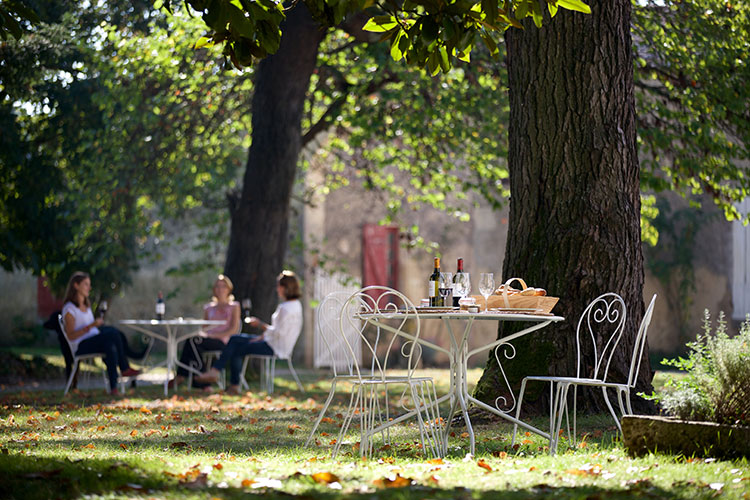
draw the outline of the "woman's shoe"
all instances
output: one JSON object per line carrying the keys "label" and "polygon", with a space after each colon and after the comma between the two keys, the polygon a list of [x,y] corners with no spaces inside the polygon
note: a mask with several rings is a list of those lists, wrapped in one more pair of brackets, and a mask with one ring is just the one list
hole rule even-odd
{"label": "woman's shoe", "polygon": [[110,395],[115,396],[120,396],[120,393],[118,389],[113,389],[110,391]]}
{"label": "woman's shoe", "polygon": [[241,393],[240,389],[238,385],[231,385],[226,389],[226,394],[233,395],[240,395]]}
{"label": "woman's shoe", "polygon": [[220,374],[219,371],[212,367],[208,372],[202,374],[195,377],[194,380],[200,383],[213,383],[217,382]]}
{"label": "woman's shoe", "polygon": [[124,377],[133,377],[141,374],[142,372],[139,370],[135,369],[131,367],[122,372],[121,375]]}

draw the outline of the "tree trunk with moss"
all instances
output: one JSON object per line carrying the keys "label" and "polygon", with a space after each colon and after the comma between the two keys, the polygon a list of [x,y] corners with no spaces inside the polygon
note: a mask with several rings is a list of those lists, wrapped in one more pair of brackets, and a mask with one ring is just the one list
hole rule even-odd
{"label": "tree trunk with moss", "polygon": [[[637,154],[629,0],[591,1],[591,16],[562,10],[540,30],[528,25],[525,30],[511,29],[506,32],[507,57],[510,93],[509,160],[511,194],[508,238],[502,276],[524,278],[530,286],[545,287],[550,295],[561,297],[554,311],[567,319],[514,341],[517,353],[513,360],[501,359],[510,383],[517,390],[524,375],[574,375],[576,371],[576,346],[575,331],[578,319],[589,302],[605,292],[616,292],[624,298],[628,313],[624,336],[610,368],[611,380],[626,381],[638,326],[643,315],[643,264],[640,234],[639,163]],[[500,396],[508,396],[494,356],[490,356],[475,394],[490,405]],[[524,401],[524,411],[549,411],[548,385],[531,383]],[[579,409],[593,411],[605,409],[600,391],[580,391]],[[645,350],[636,391],[650,391],[652,375]],[[529,325],[501,323],[499,338]],[[594,361],[593,352],[584,352],[582,373],[589,373]],[[641,409],[643,400],[635,396],[632,402]]]}
{"label": "tree trunk with moss", "polygon": [[237,299],[251,297],[253,304],[253,313],[268,322],[276,304],[275,277],[282,269],[287,246],[289,205],[302,142],[301,119],[311,76],[316,66],[319,45],[325,34],[324,30],[315,22],[304,4],[300,2],[288,13],[279,50],[273,55],[260,62],[256,71],[255,89],[252,102],[252,140],[241,195],[236,199],[230,200],[231,232],[224,272],[234,281]]}

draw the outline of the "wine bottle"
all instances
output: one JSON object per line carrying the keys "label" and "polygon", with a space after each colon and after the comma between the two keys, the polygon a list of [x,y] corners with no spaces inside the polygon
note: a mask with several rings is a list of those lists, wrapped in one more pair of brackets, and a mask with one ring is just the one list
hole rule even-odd
{"label": "wine bottle", "polygon": [[433,273],[429,276],[428,294],[431,307],[438,307],[443,306],[443,300],[439,292],[440,280],[440,258],[435,257],[434,260],[434,268]]}
{"label": "wine bottle", "polygon": [[165,304],[162,293],[160,290],[158,297],[155,308],[156,317],[159,321],[163,320],[165,312]]}
{"label": "wine bottle", "polygon": [[[466,292],[461,284],[460,285],[461,279],[463,274],[464,276],[463,259],[458,257],[457,264],[457,270],[453,278],[454,287],[453,288],[453,307],[459,307],[459,300],[465,296]],[[455,285],[459,282],[459,286]]]}

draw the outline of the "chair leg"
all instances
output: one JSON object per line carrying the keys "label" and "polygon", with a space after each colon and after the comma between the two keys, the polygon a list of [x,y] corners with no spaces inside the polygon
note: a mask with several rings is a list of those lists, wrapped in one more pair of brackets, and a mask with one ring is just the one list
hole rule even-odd
{"label": "chair leg", "polygon": [[354,414],[354,410],[359,404],[363,389],[361,384],[357,384],[352,387],[349,406],[343,420],[338,439],[334,445],[332,452],[332,459],[335,459],[340,449],[343,439],[347,432]]}
{"label": "chair leg", "polygon": [[[615,412],[609,399],[607,393],[607,387],[602,387],[604,399],[619,431],[622,435],[622,431],[620,423],[616,413]],[[618,390],[618,397],[619,403],[621,410],[623,407],[622,400],[620,392]]]}
{"label": "chair leg", "polygon": [[554,412],[553,427],[550,433],[550,454],[552,455],[556,454],[557,449],[559,442],[559,438],[563,414],[566,408],[566,403],[568,384],[558,383],[555,398],[553,410]]}
{"label": "chair leg", "polygon": [[248,391],[250,390],[249,385],[246,379],[246,371],[249,363],[250,357],[246,355],[244,358],[240,376],[240,385],[243,390]]}
{"label": "chair leg", "polygon": [[328,396],[315,422],[304,446],[308,447],[313,439],[315,433],[327,410],[334,396],[337,380],[334,378],[332,381]]}
{"label": "chair leg", "polygon": [[287,360],[288,365],[294,379],[297,384],[298,387],[301,392],[305,392],[304,387],[303,387],[299,378],[293,365],[291,357],[290,356]]}
{"label": "chair leg", "polygon": [[78,360],[74,360],[74,361],[71,368],[70,375],[68,378],[64,392],[64,396],[67,394],[78,370],[79,364],[80,363]]}
{"label": "chair leg", "polygon": [[[526,386],[527,382],[527,378],[523,378],[519,394],[518,402],[518,406],[517,406],[515,418],[518,420],[520,416],[520,413]],[[513,432],[511,444],[512,448],[515,444],[515,440],[516,438],[518,425],[514,422],[513,428]]]}
{"label": "chair leg", "polygon": [[274,356],[269,359],[267,359],[267,363],[269,363],[269,377],[267,378],[268,390],[267,389],[268,394],[272,394],[274,392],[275,380],[275,376],[276,356]]}
{"label": "chair leg", "polygon": [[622,389],[622,391],[625,396],[625,400],[628,412],[628,415],[633,415],[633,412],[631,404],[631,399],[629,393],[629,387],[627,388]]}

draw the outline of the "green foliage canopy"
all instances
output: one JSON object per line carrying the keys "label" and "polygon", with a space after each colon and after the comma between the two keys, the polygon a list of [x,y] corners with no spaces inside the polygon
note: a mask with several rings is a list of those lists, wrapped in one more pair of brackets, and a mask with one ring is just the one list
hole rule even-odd
{"label": "green foliage canopy", "polygon": [[[390,40],[391,56],[397,60],[404,58],[412,65],[427,68],[432,75],[448,71],[459,61],[468,61],[473,47],[481,39],[493,54],[497,52],[497,34],[512,26],[521,27],[520,21],[530,16],[539,28],[544,17],[540,1],[533,0],[415,0],[375,2],[371,0],[303,0],[313,17],[324,26],[336,26],[349,14],[365,11],[372,16],[364,30],[382,33],[381,40]],[[185,0],[188,4],[200,14],[212,32],[200,43],[224,43],[224,53],[238,67],[251,65],[257,60],[277,51],[280,41],[285,8],[283,3],[269,0]],[[554,16],[560,8],[590,13],[590,8],[580,0],[545,0],[549,15]],[[163,0],[167,9],[171,8],[171,0]],[[298,3],[294,1],[286,8],[292,8]]]}
{"label": "green foliage canopy", "polygon": [[242,164],[248,140],[249,119],[245,98],[251,87],[250,80],[229,76],[222,63],[175,40],[198,38],[202,21],[183,16],[166,17],[146,10],[126,14],[120,23],[111,6],[79,10],[71,3],[62,15],[43,19],[36,31],[18,41],[8,41],[2,48],[0,107],[2,176],[0,220],[0,265],[9,270],[20,267],[48,276],[59,289],[74,269],[89,270],[101,289],[110,290],[127,281],[138,260],[152,249],[152,256],[158,258],[158,248],[148,244],[148,238],[163,235],[162,219],[196,213],[209,214],[209,231],[225,233],[224,219],[199,208],[225,208],[224,192],[233,188],[238,167]]}
{"label": "green foliage canopy", "polygon": [[716,0],[660,0],[635,3],[634,8],[633,38],[636,57],[636,79],[643,188],[657,191],[672,190],[688,196],[708,193],[731,221],[748,214],[739,214],[734,204],[750,194],[750,178],[746,164],[750,158],[750,25],[750,5],[746,2],[727,2]]}

